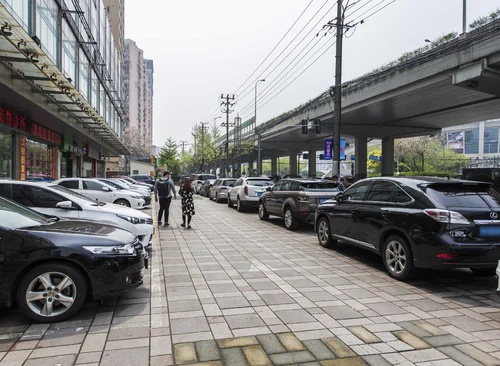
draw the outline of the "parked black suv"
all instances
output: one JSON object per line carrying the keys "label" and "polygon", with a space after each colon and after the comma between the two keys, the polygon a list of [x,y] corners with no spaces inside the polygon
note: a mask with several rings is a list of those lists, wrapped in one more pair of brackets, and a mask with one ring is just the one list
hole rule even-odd
{"label": "parked black suv", "polygon": [[335,197],[339,192],[338,183],[316,179],[282,179],[272,187],[268,187],[266,191],[259,200],[259,218],[266,221],[270,215],[276,215],[284,218],[285,227],[289,230],[295,230],[301,222],[314,223],[314,214],[319,204]]}
{"label": "parked black suv", "polygon": [[155,180],[152,176],[144,174],[139,174],[141,175],[131,175],[130,177],[135,180],[139,182],[148,184],[154,186],[155,182]]}
{"label": "parked black suv", "polygon": [[382,256],[384,264],[391,276],[399,280],[410,279],[416,272],[416,268],[469,268],[477,274],[493,276],[500,256],[500,198],[490,189],[490,183],[423,177],[384,177],[361,180],[337,196],[334,201],[330,201],[317,208],[315,220],[315,227],[320,245],[325,247],[332,246],[339,240],[350,243],[375,252]]}

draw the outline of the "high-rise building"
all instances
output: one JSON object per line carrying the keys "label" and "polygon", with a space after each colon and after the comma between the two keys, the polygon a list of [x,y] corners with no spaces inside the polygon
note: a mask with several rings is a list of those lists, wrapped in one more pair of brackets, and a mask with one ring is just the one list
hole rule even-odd
{"label": "high-rise building", "polygon": [[[44,178],[105,176],[105,158],[130,153],[128,149],[121,140],[123,119],[120,46],[123,42],[123,14],[117,16],[121,25],[115,35],[110,17],[115,8],[106,5],[104,0],[0,0],[0,100],[0,176],[23,180]],[[123,1],[117,1],[116,13],[120,13]]]}
{"label": "high-rise building", "polygon": [[104,5],[106,10],[107,11],[112,33],[120,55],[123,55],[124,45],[124,18],[125,4],[125,0],[103,0]]}
{"label": "high-rise building", "polygon": [[138,47],[134,41],[127,39],[125,40],[124,63],[124,78],[125,110],[126,114],[125,127],[137,129],[146,141],[150,144],[152,143],[152,122],[153,118],[152,114],[153,108],[153,61],[144,59],[143,51]]}

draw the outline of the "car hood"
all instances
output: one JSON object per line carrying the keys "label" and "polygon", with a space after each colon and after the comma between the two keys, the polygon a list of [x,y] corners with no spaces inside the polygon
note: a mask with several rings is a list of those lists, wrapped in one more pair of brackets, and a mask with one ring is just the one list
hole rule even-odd
{"label": "car hood", "polygon": [[152,217],[140,211],[127,207],[114,204],[110,203],[106,203],[106,205],[102,206],[98,206],[99,210],[106,212],[120,215],[133,217],[143,219],[147,219]]}
{"label": "car hood", "polygon": [[51,224],[19,229],[22,231],[28,232],[29,234],[54,241],[58,238],[67,242],[85,244],[89,244],[97,242],[101,244],[107,244],[111,245],[131,243],[135,240],[135,236],[129,232],[118,227],[93,221],[75,220],[61,220]]}

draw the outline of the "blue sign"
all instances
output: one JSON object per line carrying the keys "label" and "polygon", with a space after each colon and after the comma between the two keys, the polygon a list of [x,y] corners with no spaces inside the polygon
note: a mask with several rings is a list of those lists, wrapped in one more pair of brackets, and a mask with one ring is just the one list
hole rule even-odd
{"label": "blue sign", "polygon": [[332,139],[325,139],[324,146],[324,160],[332,160],[333,148],[332,143],[333,145]]}
{"label": "blue sign", "polygon": [[325,158],[324,154],[320,154],[319,157],[320,160],[325,160]]}
{"label": "blue sign", "polygon": [[340,160],[346,160],[346,154],[345,156],[346,146],[346,141],[345,139],[341,139],[340,142]]}
{"label": "blue sign", "polygon": [[351,155],[351,161],[355,161],[355,155]]}
{"label": "blue sign", "polygon": [[303,159],[309,159],[309,153],[303,153]]}
{"label": "blue sign", "polygon": [[378,161],[382,161],[382,156],[378,156],[370,155],[369,158],[369,160]]}

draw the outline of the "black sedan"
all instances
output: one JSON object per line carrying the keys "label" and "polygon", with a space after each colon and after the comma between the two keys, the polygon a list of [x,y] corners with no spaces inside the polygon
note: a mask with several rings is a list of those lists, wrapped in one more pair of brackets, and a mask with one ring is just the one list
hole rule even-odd
{"label": "black sedan", "polygon": [[2,260],[0,264],[0,306],[9,307],[14,302],[18,303],[25,316],[36,322],[54,322],[67,319],[80,310],[88,294],[95,299],[117,294],[141,286],[146,255],[137,239],[130,233],[117,227],[90,221],[61,220],[44,216],[4,198],[0,198],[0,248]]}
{"label": "black sedan", "polygon": [[409,279],[415,275],[417,268],[469,268],[478,275],[493,276],[500,256],[500,202],[498,196],[490,191],[490,185],[486,183],[426,177],[385,177],[361,180],[343,192],[337,195],[335,200],[326,202],[318,207],[315,216],[315,227],[320,245],[326,247],[335,245],[338,240],[370,250],[381,255],[385,266],[391,276],[399,280]]}

